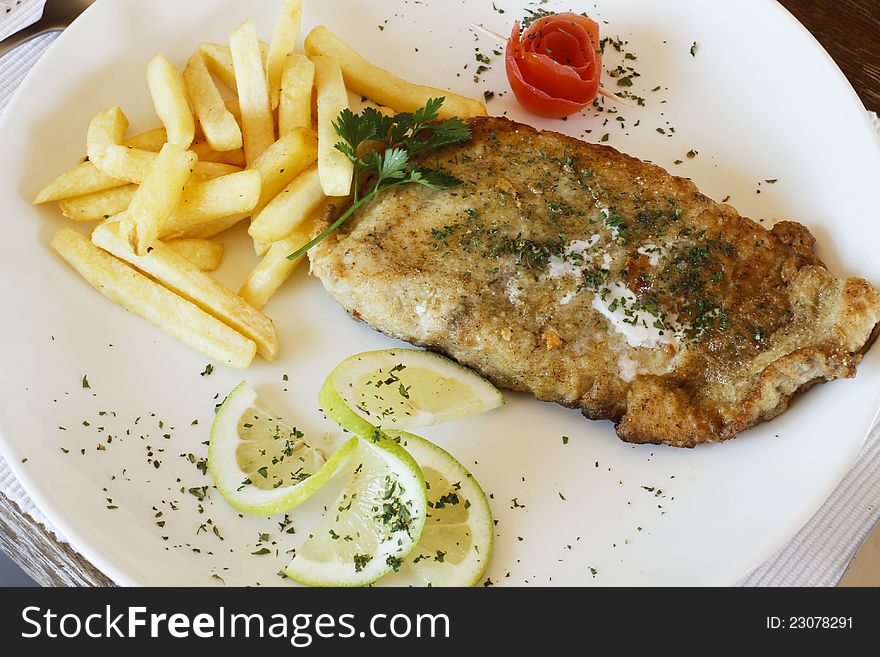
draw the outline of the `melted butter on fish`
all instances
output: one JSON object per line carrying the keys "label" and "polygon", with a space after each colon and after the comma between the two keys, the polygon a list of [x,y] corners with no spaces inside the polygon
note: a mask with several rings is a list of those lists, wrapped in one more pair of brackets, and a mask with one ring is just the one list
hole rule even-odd
{"label": "melted butter on fish", "polygon": [[[647,307],[641,303],[637,295],[621,282],[611,279],[607,285],[593,292],[592,307],[608,320],[612,328],[624,338],[629,346],[651,348],[664,344],[681,346],[680,336],[664,321],[659,308]],[[610,278],[615,257],[608,251],[622,251],[611,243],[602,250],[595,249],[601,240],[600,234],[594,234],[585,240],[572,240],[564,247],[562,256],[553,256],[549,259],[547,274],[552,279],[580,278],[588,271],[597,267]],[[655,244],[644,244],[637,249],[637,254],[646,256],[651,267],[659,265],[663,249]],[[560,297],[559,305],[567,305],[573,301],[581,289],[569,290]],[[629,360],[621,364],[622,379],[632,380],[626,376],[631,368]],[[518,294],[512,294],[508,283],[508,297],[513,304],[521,303]],[[607,209],[602,209],[603,219],[609,216]],[[612,241],[615,232],[612,228]]]}
{"label": "melted butter on fish", "polygon": [[588,263],[588,253],[601,239],[600,235],[594,234],[587,240],[572,240],[565,248],[563,256],[553,256],[549,259],[548,268],[548,273],[551,278],[561,278],[567,276],[580,276]]}
{"label": "melted butter on fish", "polygon": [[661,319],[642,305],[636,295],[624,285],[618,282],[614,282],[601,292],[594,295],[591,305],[608,320],[614,330],[621,334],[630,346],[652,348],[662,344],[673,344],[677,346],[681,344],[680,339],[673,330],[665,326]]}

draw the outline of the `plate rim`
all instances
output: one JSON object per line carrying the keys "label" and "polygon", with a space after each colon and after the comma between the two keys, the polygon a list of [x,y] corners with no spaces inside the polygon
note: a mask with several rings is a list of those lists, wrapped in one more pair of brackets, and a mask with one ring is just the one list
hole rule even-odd
{"label": "plate rim", "polygon": [[[0,427],[0,451],[13,473],[35,505],[64,535],[73,547],[95,567],[121,586],[141,586],[149,584],[116,567],[110,559],[105,559],[97,545],[93,546],[62,513],[57,513],[54,505],[48,503],[37,480],[31,474],[16,458],[11,458],[12,444],[7,440],[5,432]],[[747,577],[795,536],[823,506],[851,469],[861,453],[865,443],[880,416],[880,393],[874,401],[876,406],[869,422],[849,461],[826,485],[818,505],[807,508],[786,524],[794,528],[792,532],[785,532],[786,538],[767,548],[763,555],[735,581],[730,581],[725,585],[733,585]],[[833,73],[848,91],[852,110],[861,115],[861,121],[867,131],[875,136],[873,144],[877,157],[880,162],[880,140],[872,124],[867,110],[852,85],[837,64],[811,32],[805,27],[781,4],[771,1],[796,28],[810,37],[814,51],[818,49],[832,69]],[[40,77],[48,61],[47,55],[77,34],[69,28],[58,35],[42,54],[11,96],[0,118],[0,132],[2,132],[18,104],[35,80]],[[97,8],[110,4],[110,0],[99,0],[85,10],[82,16],[94,14]]]}

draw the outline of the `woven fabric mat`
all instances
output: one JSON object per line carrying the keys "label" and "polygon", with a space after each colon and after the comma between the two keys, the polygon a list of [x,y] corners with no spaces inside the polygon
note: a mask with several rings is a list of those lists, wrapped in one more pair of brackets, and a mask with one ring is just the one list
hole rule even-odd
{"label": "woven fabric mat", "polygon": [[[875,425],[853,467],[830,497],[805,527],[788,544],[739,583],[745,586],[833,586],[839,580],[854,552],[880,518],[880,426]],[[30,69],[52,42],[56,35],[46,35],[31,41],[0,59],[0,114],[4,110],[14,92]],[[42,7],[42,0],[0,0],[0,39],[26,26],[39,18]],[[62,540],[67,540],[32,502],[0,455],[0,491]],[[880,140],[880,119],[872,113],[872,117]]]}

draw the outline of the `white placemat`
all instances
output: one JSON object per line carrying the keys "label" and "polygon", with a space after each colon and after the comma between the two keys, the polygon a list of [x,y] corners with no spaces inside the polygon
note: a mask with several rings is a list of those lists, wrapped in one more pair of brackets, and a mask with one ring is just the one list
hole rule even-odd
{"label": "white placemat", "polygon": [[[747,586],[833,586],[839,580],[854,552],[880,518],[880,427],[875,425],[854,466],[831,496],[805,527],[775,555],[759,567],[739,584]],[[13,93],[32,66],[54,39],[56,35],[46,35],[27,43],[0,60],[0,113],[4,109]],[[37,20],[41,14],[42,0],[0,0],[0,39]],[[67,542],[65,537],[48,520],[30,499],[0,455],[0,491],[60,539]],[[880,120],[872,112],[872,117],[880,139]]]}

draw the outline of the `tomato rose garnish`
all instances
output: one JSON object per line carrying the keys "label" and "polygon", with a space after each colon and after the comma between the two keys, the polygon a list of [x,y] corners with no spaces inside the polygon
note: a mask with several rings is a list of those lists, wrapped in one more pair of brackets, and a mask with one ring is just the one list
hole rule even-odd
{"label": "tomato rose garnish", "polygon": [[596,22],[584,16],[568,12],[547,16],[534,21],[524,33],[520,34],[520,23],[516,22],[506,48],[506,73],[512,89],[518,101],[530,112],[548,118],[560,118],[580,111],[595,99],[598,93],[601,73],[601,59],[599,53],[599,28]]}

